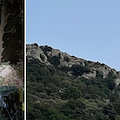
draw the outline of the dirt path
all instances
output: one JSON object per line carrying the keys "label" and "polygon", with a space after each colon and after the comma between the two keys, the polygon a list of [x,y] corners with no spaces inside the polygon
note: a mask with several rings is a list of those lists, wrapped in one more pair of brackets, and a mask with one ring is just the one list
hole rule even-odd
{"label": "dirt path", "polygon": [[19,78],[15,69],[10,65],[0,65],[0,84],[4,85],[2,86],[9,85],[14,85],[20,87],[24,86],[23,85],[23,81]]}

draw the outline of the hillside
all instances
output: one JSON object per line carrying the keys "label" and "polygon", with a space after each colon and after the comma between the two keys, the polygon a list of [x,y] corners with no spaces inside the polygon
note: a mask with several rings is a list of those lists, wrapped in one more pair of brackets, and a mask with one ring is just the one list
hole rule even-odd
{"label": "hillside", "polygon": [[89,61],[73,56],[71,56],[66,53],[61,52],[60,50],[54,49],[48,46],[39,46],[35,43],[36,44],[31,44],[27,45],[27,112],[28,120],[56,120],[113,120],[120,120],[120,72],[117,71],[102,63],[97,62]]}

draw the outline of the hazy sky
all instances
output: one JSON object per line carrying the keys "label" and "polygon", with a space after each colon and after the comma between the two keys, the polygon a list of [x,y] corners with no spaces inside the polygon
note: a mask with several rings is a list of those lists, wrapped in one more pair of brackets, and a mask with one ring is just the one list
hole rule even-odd
{"label": "hazy sky", "polygon": [[87,60],[96,61],[103,63],[104,63],[115,69],[120,71],[120,0],[25,0],[27,1],[26,10],[26,28],[27,44],[32,43],[37,43],[40,45],[48,45],[54,48],[59,49],[64,52],[67,52],[68,54],[76,56]]}

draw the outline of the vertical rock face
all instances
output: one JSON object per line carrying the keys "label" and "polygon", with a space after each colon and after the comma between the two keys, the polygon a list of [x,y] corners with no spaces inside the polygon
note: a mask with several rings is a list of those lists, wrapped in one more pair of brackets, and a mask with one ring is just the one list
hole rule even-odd
{"label": "vertical rock face", "polygon": [[[99,75],[101,75],[102,79],[103,78],[109,77],[108,76],[111,72],[114,77],[115,75],[115,80],[116,85],[119,85],[120,81],[120,72],[117,71],[104,64],[102,64],[98,62],[88,61],[81,58],[78,58],[74,56],[70,56],[70,55],[64,52],[59,51],[61,50],[50,48],[52,47],[45,45],[47,46],[39,46],[35,43],[33,44],[28,44],[26,48],[27,48],[27,54],[26,52],[27,58],[28,60],[33,59],[33,58],[38,60],[43,63],[47,65],[54,65],[60,68],[62,67],[66,67],[67,69],[68,74],[71,75],[76,70],[74,69],[80,70],[77,75],[79,76],[77,77],[83,77],[88,79],[95,78]],[[77,65],[80,67],[75,68],[75,65]]]}
{"label": "vertical rock face", "polygon": [[26,53],[29,60],[31,57],[31,56],[36,59],[37,59],[42,62],[47,64],[48,63],[47,60],[47,56],[45,55],[43,50],[35,44],[31,44],[33,45],[27,45],[27,53]]}

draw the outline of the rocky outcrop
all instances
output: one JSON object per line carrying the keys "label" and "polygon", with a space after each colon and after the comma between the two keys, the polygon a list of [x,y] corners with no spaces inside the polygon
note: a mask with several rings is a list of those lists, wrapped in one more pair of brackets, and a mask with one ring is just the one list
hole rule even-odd
{"label": "rocky outcrop", "polygon": [[[31,59],[31,56],[36,59],[40,60],[42,62],[47,63],[47,58],[42,49],[35,44],[31,44],[33,45],[27,45],[27,54],[26,52],[28,59]],[[44,60],[42,60],[41,56],[45,57],[44,58]]]}
{"label": "rocky outcrop", "polygon": [[102,64],[98,62],[88,61],[81,58],[78,58],[74,56],[70,56],[70,55],[64,52],[59,51],[61,50],[51,48],[50,46],[37,46],[39,45],[35,43],[33,44],[28,44],[27,47],[27,51],[26,56],[27,54],[27,59],[37,59],[41,62],[46,64],[47,65],[57,65],[59,67],[65,67],[69,68],[68,73],[68,75],[72,75],[72,72],[70,68],[72,68],[73,65],[78,65],[86,68],[89,69],[89,72],[86,72],[81,75],[79,75],[79,77],[83,77],[87,79],[89,79],[97,77],[98,73],[104,78],[105,78],[111,73],[114,75],[112,76],[116,76],[114,82],[115,80],[116,85],[119,85],[120,83],[120,72],[117,71],[104,64]]}
{"label": "rocky outcrop", "polygon": [[96,76],[96,71],[92,71],[94,72],[91,72],[87,74],[86,73],[81,76],[82,77],[87,78],[85,79],[95,78]]}
{"label": "rocky outcrop", "polygon": [[3,86],[14,85],[18,87],[22,87],[23,85],[23,81],[19,76],[18,78],[18,74],[16,70],[15,70],[13,66],[9,65],[0,65],[0,86]]}

